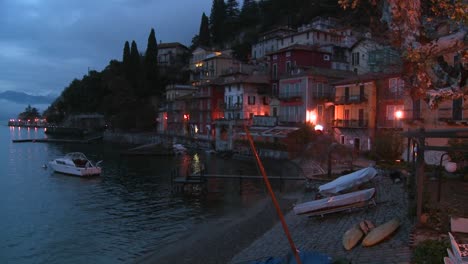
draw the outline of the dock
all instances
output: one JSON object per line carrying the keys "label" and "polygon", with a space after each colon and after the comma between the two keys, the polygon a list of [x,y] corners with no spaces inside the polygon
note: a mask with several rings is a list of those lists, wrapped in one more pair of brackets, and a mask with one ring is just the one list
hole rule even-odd
{"label": "dock", "polygon": [[31,139],[13,139],[12,142],[15,143],[26,143],[30,142],[35,143],[71,143],[88,144],[102,139],[104,137],[100,136],[97,136],[92,138],[86,139],[53,139],[49,138]]}
{"label": "dock", "polygon": [[[193,194],[193,192],[198,193],[203,190],[206,190],[206,184],[209,179],[237,179],[239,182],[239,192],[242,193],[242,181],[255,179],[256,180],[263,180],[263,176],[257,175],[236,175],[214,174],[193,174],[186,176],[178,176],[176,172],[173,172],[171,181],[172,187],[173,192],[181,192]],[[280,185],[280,191],[282,191],[282,182],[287,180],[294,181],[308,181],[308,178],[303,177],[268,176],[268,180],[279,180],[281,184]]]}

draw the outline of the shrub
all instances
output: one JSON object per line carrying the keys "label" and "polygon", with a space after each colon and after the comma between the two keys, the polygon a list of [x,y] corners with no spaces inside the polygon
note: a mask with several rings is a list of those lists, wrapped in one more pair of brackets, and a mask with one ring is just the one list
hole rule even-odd
{"label": "shrub", "polygon": [[438,264],[443,262],[443,258],[448,254],[446,249],[450,247],[449,243],[446,241],[430,240],[426,240],[417,245],[413,253],[412,263],[419,264]]}

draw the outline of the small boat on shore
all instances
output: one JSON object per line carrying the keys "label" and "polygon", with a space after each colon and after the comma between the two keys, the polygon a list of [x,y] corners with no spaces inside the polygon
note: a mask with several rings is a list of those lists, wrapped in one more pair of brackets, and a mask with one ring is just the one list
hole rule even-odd
{"label": "small boat on shore", "polygon": [[323,199],[315,200],[299,204],[294,206],[293,210],[296,215],[302,214],[315,215],[324,215],[330,213],[336,212],[362,207],[370,203],[374,203],[373,199],[375,195],[375,188],[368,189],[340,195],[328,197]]}
{"label": "small boat on shore", "polygon": [[372,180],[377,174],[377,170],[371,166],[366,168],[362,169],[349,174],[344,175],[326,184],[319,186],[319,191],[320,195],[325,196],[329,196],[336,195],[343,191],[359,186],[362,184]]}
{"label": "small boat on shore", "polygon": [[101,174],[101,167],[99,167],[100,162],[93,164],[83,153],[79,152],[73,152],[67,154],[63,157],[55,159],[49,162],[49,166],[56,172],[81,177],[99,175]]}

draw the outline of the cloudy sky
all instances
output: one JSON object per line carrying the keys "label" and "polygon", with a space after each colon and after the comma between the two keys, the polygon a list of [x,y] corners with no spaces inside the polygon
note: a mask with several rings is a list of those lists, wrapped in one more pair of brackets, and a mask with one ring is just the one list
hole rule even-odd
{"label": "cloudy sky", "polygon": [[151,28],[155,29],[157,41],[168,42],[179,42],[188,46],[192,38],[198,32],[202,11],[209,15],[212,0],[0,0],[0,92],[11,90],[25,92],[35,95],[58,94],[75,78],[81,79],[87,72],[88,68],[100,71],[113,59],[121,60],[123,48],[125,41],[136,40],[140,53],[146,49],[147,39]]}

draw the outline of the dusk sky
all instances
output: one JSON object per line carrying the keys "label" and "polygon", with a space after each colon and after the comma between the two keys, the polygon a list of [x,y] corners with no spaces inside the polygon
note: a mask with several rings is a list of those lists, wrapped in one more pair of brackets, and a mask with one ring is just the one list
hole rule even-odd
{"label": "dusk sky", "polygon": [[193,35],[198,33],[202,11],[209,15],[212,0],[65,0],[0,0],[0,92],[8,90],[24,92],[35,95],[58,94],[75,78],[80,79],[87,73],[88,68],[100,71],[113,59],[121,60],[125,41],[135,40],[140,52],[146,51],[147,39],[151,28],[155,29],[157,42],[179,42],[189,47]]}

